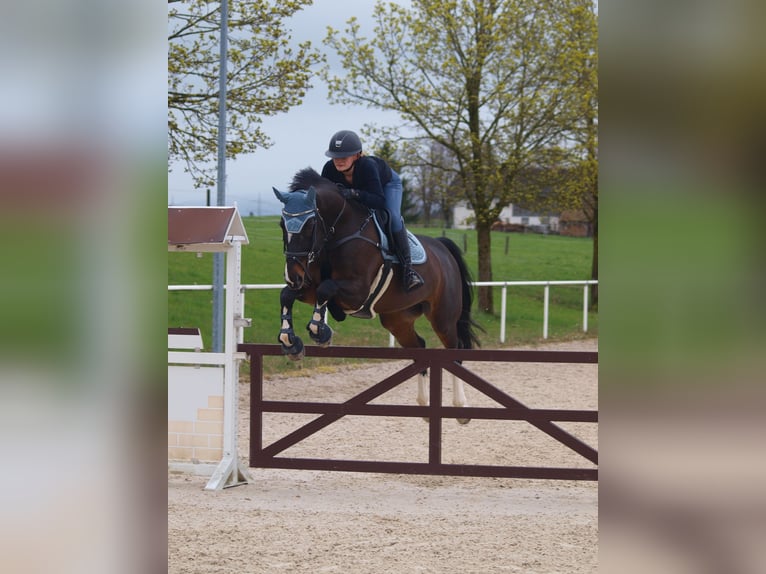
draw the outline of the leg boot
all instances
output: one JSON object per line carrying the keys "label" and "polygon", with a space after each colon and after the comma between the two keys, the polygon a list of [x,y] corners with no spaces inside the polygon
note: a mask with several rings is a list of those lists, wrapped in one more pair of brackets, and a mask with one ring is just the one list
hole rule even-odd
{"label": "leg boot", "polygon": [[409,243],[406,228],[402,228],[399,232],[393,232],[397,253],[402,264],[404,289],[408,292],[413,289],[418,287],[424,283],[422,278],[412,267]]}

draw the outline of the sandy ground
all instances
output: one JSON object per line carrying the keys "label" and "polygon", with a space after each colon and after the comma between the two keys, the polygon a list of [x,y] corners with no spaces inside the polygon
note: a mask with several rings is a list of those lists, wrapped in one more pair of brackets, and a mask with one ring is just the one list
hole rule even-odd
{"label": "sandy ground", "polygon": [[[461,572],[588,573],[597,571],[598,515],[598,486],[595,482],[422,476],[385,474],[250,469],[253,483],[216,492],[203,491],[206,478],[172,471],[168,476],[168,572],[175,573],[315,573],[424,573]],[[465,426],[445,420],[443,431],[443,461],[448,463],[591,467],[590,463],[525,422],[475,420]],[[396,418],[345,417],[309,439],[285,451],[283,455],[423,462],[427,459],[427,425],[420,419]],[[465,363],[467,367],[528,406],[539,408],[598,409],[597,365]],[[325,370],[307,377],[275,377],[265,382],[265,398],[333,401],[346,399],[401,367],[402,363],[379,363]],[[264,445],[315,416],[310,415],[273,414],[265,417]],[[247,457],[249,384],[240,384],[240,425],[239,448],[243,461]],[[417,383],[413,378],[374,402],[414,404]],[[598,449],[596,423],[557,423]],[[546,345],[543,349],[597,351],[596,339]],[[469,386],[465,387],[471,406],[491,406],[495,403]],[[451,402],[451,379],[445,375],[445,402]]]}

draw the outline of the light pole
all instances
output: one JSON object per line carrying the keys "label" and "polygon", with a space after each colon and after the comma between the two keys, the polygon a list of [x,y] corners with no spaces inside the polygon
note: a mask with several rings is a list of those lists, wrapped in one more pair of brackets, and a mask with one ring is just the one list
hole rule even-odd
{"label": "light pole", "polygon": [[[217,206],[221,207],[225,205],[226,161],[226,86],[227,66],[228,0],[221,0],[221,9],[220,49],[219,66],[219,99],[218,146]],[[213,311],[212,340],[213,352],[223,352],[224,292],[224,253],[214,253],[213,260]]]}

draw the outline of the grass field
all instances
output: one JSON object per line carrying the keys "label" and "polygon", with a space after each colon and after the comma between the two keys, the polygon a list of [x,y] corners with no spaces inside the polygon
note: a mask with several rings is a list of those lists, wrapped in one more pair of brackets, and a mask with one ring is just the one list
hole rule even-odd
{"label": "grass field", "polygon": [[[592,254],[592,239],[494,232],[492,236],[493,281],[556,280],[589,280]],[[505,345],[499,344],[501,288],[494,288],[494,314],[474,311],[475,320],[486,330],[480,336],[483,348],[510,347],[542,340],[543,290],[541,286],[509,287]],[[242,218],[251,244],[242,248],[242,284],[283,284],[284,259],[278,216]],[[583,288],[579,286],[552,286],[550,292],[549,325],[549,340],[558,340],[582,337],[582,302]],[[168,292],[168,327],[200,327],[206,347],[211,345],[212,291],[188,292]],[[245,342],[275,343],[280,324],[279,289],[269,290],[247,290],[245,316],[252,318],[252,327],[245,330]],[[213,254],[168,253],[168,285],[208,285],[212,283]],[[381,327],[377,319],[363,320],[349,318],[341,323],[330,321],[335,333],[333,344],[343,345],[388,346],[388,332]],[[410,226],[416,234],[436,236],[445,234],[461,247],[470,270],[477,279],[477,257],[476,234],[471,230],[447,230]],[[296,331],[307,343],[304,327],[310,317],[310,307],[297,302],[294,309]],[[426,321],[421,318],[418,323],[418,331],[430,347],[440,346]],[[598,336],[598,315],[593,309],[588,318],[589,336]]]}

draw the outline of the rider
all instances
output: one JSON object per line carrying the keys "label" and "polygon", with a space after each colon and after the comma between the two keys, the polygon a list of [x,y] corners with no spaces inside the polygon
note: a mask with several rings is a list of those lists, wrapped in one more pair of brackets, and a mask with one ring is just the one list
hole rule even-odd
{"label": "rider", "polygon": [[400,177],[382,158],[362,154],[362,142],[354,131],[342,130],[333,135],[325,155],[331,158],[324,166],[321,175],[337,184],[345,199],[355,199],[371,209],[387,209],[391,216],[391,227],[396,251],[403,266],[404,289],[409,291],[423,284],[423,279],[412,267],[409,243],[401,214],[402,186]]}

